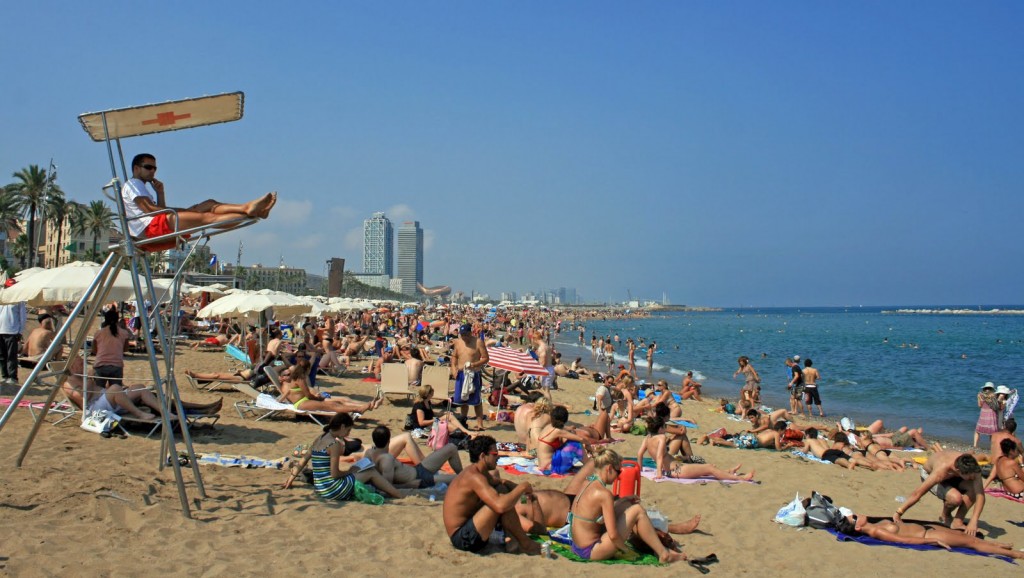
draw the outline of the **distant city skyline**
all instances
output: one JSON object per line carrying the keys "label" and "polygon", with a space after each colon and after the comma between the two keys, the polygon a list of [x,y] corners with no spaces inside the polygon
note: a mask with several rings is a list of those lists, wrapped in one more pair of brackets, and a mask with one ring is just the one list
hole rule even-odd
{"label": "distant city skyline", "polygon": [[[5,138],[0,139],[0,186],[27,165],[59,164],[58,187],[81,204],[100,199],[110,175],[106,150],[83,133],[78,114],[234,91],[246,93],[241,121],[122,140],[124,154],[154,153],[170,206],[186,207],[209,198],[238,203],[275,189],[279,200],[267,221],[211,239],[212,250],[234,263],[239,240],[244,238],[246,262],[279,263],[323,273],[326,258],[343,257],[358,267],[367,216],[381,210],[394,223],[421,222],[424,286],[449,285],[454,292],[536,292],[538,287],[574,287],[585,301],[661,300],[703,306],[1007,305],[1022,302],[1024,244],[1018,241],[1018,215],[1024,213],[1024,71],[1019,58],[1024,2],[768,3],[743,0],[727,3],[586,1],[494,3],[329,3],[295,9],[263,0],[145,5],[118,3],[99,11],[92,4],[41,0],[5,4],[6,20],[46,26],[9,26],[0,37],[0,66],[13,81],[4,86]],[[97,42],[96,29],[135,30],[143,17],[161,32],[147,36],[143,64],[119,42]],[[122,72],[114,90],[97,63]]]}

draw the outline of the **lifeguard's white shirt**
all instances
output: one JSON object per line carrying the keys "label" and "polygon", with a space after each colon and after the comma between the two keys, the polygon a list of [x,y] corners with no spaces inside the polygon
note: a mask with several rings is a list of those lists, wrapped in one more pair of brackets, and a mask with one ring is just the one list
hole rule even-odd
{"label": "lifeguard's white shirt", "polygon": [[127,181],[123,187],[121,192],[130,231],[133,237],[140,237],[153,219],[152,215],[135,219],[133,219],[145,213],[135,204],[135,199],[140,196],[145,197],[156,205],[156,199],[155,192],[151,192],[144,182],[136,178],[132,178]]}

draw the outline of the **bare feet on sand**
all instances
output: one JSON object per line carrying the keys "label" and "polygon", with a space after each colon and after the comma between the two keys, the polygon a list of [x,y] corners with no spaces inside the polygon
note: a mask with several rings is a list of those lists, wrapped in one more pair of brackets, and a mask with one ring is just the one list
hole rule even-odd
{"label": "bare feet on sand", "polygon": [[743,477],[745,481],[754,481],[755,470],[752,469],[750,473]]}
{"label": "bare feet on sand", "polygon": [[672,524],[667,525],[669,533],[678,535],[691,533],[696,530],[701,520],[701,515],[697,514],[690,521]]}
{"label": "bare feet on sand", "polygon": [[682,553],[678,552],[665,548],[663,552],[659,556],[659,561],[662,563],[670,563],[684,561],[687,559],[686,555]]}

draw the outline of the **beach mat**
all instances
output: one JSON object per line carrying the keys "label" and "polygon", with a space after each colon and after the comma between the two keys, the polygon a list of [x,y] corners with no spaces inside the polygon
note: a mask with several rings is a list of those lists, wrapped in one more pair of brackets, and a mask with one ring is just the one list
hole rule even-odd
{"label": "beach mat", "polygon": [[799,450],[792,450],[791,453],[793,455],[804,459],[808,461],[819,463],[821,464],[834,465],[833,463],[819,458],[809,453],[806,453]]}
{"label": "beach mat", "polygon": [[259,468],[276,469],[283,469],[290,459],[286,457],[275,460],[270,460],[240,455],[223,455],[219,453],[211,454],[196,454],[197,462],[201,464],[212,465],[216,465],[224,467],[237,467],[249,469]]}
{"label": "beach mat", "polygon": [[689,428],[695,429],[699,426],[697,424],[687,420],[681,419],[674,419],[669,421],[676,425],[683,426]]}
{"label": "beach mat", "polygon": [[[858,534],[852,535],[843,533],[833,528],[825,528],[828,532],[836,537],[837,541],[845,542],[852,541],[871,546],[888,546],[906,549],[919,550],[945,550],[941,547],[932,545],[918,545],[895,543],[882,541],[863,534]],[[977,556],[998,558],[1012,564],[1016,564],[1013,559],[1002,555],[988,554],[976,551],[971,549],[959,547],[954,547],[951,551],[963,554]]]}

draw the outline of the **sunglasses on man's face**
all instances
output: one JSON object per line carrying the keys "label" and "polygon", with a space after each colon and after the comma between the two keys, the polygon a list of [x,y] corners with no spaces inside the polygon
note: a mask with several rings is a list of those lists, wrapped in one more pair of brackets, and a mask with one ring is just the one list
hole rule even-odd
{"label": "sunglasses on man's face", "polygon": [[157,170],[157,166],[156,165],[148,164],[139,165],[141,166],[141,168],[152,171],[156,171]]}

